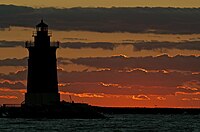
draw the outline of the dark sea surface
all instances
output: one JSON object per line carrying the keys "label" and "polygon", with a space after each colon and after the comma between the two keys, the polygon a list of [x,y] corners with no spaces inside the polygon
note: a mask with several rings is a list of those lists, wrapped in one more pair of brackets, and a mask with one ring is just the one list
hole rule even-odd
{"label": "dark sea surface", "polygon": [[74,131],[87,131],[92,131],[96,132],[101,131],[111,132],[116,131],[114,132],[127,131],[172,131],[172,132],[176,131],[180,131],[180,132],[184,131],[191,132],[200,132],[200,115],[154,115],[126,114],[121,114],[117,115],[106,115],[112,118],[104,119],[23,119],[19,118],[15,119],[0,118],[0,132],[5,132],[9,131],[14,132],[34,132],[43,131],[54,132],[59,131],[63,132]]}

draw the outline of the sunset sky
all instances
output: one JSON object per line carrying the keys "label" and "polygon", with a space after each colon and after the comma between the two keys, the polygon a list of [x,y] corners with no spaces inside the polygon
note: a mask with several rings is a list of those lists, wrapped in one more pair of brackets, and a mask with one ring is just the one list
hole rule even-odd
{"label": "sunset sky", "polygon": [[36,25],[43,19],[49,26],[50,30],[53,34],[51,41],[61,41],[60,47],[57,52],[58,74],[59,88],[61,96],[61,100],[69,101],[69,94],[74,101],[87,103],[98,106],[131,107],[193,107],[200,108],[200,5],[200,0],[95,0],[0,0],[0,104],[9,103],[15,104],[20,103],[24,100],[24,93],[26,92],[27,64],[28,51],[24,47],[25,41],[33,41],[32,34]]}

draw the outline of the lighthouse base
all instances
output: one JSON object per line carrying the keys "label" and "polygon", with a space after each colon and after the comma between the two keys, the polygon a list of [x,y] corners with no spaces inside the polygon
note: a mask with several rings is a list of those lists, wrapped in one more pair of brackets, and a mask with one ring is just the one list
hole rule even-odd
{"label": "lighthouse base", "polygon": [[60,103],[60,94],[58,93],[25,93],[25,105],[33,106],[37,106],[50,105],[55,105]]}

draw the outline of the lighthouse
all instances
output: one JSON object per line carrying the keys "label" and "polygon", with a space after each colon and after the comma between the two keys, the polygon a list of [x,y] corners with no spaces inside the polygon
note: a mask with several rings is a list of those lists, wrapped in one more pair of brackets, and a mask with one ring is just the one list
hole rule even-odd
{"label": "lighthouse", "polygon": [[17,118],[58,118],[62,119],[65,118],[89,118],[87,119],[96,118],[104,118],[104,116],[98,112],[91,106],[87,104],[83,103],[78,103],[62,101],[60,103],[60,95],[58,91],[57,67],[56,52],[57,48],[59,48],[59,42],[51,43],[50,39],[52,35],[48,30],[48,25],[42,21],[36,25],[36,29],[33,33],[34,42],[25,42],[25,46],[28,50],[29,54],[28,61],[28,66],[27,87],[27,91],[25,94],[25,101],[23,101],[20,107],[13,105],[14,104],[8,105],[4,104],[0,109],[0,117]]}
{"label": "lighthouse", "polygon": [[36,30],[33,34],[34,41],[33,43],[29,42],[26,42],[25,46],[28,50],[29,54],[28,61],[28,67],[27,88],[27,93],[25,93],[25,105],[32,106],[37,106],[54,105],[59,104],[60,100],[60,95],[58,92],[57,68],[56,50],[59,48],[59,42],[53,42],[55,43],[50,42],[50,39],[52,35],[48,30],[48,25],[43,22],[43,20],[41,20],[41,22],[37,25],[36,26]]}

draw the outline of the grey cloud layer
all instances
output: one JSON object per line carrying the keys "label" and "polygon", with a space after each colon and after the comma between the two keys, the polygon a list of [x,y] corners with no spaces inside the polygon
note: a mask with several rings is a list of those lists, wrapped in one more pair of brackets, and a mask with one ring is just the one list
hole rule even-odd
{"label": "grey cloud layer", "polygon": [[[107,50],[112,50],[119,45],[116,44],[107,42],[94,42],[90,43],[78,42],[64,42],[60,44],[60,47],[63,48],[81,49],[84,48],[101,48]],[[23,47],[25,46],[25,42],[23,41],[9,41],[3,40],[1,41],[0,42],[0,49],[1,47],[5,48],[8,47],[6,48],[13,47],[19,47],[17,46]]]}
{"label": "grey cloud layer", "polygon": [[42,8],[36,9],[29,7],[1,5],[0,8],[0,27],[4,28],[10,26],[25,26],[32,27],[37,23],[39,19],[44,18],[50,24],[51,28],[61,30],[82,30],[102,32],[125,32],[142,33],[146,32],[161,33],[181,33],[179,34],[188,33],[200,33],[200,9],[198,8],[191,9],[183,8],[184,9],[178,8],[78,8],[64,9],[46,8]]}
{"label": "grey cloud layer", "polygon": [[2,79],[3,80],[18,81],[23,81],[27,79],[27,70],[21,70],[23,71],[18,71],[14,73],[13,72],[8,74],[4,74],[0,73],[0,81]]}
{"label": "grey cloud layer", "polygon": [[188,50],[200,50],[200,41],[191,41],[175,42],[161,42],[153,41],[151,42],[140,42],[132,43],[133,47],[134,45],[134,50],[157,50],[161,49],[159,50],[166,49],[173,49]]}
{"label": "grey cloud layer", "polygon": [[119,45],[107,42],[98,42],[90,43],[76,42],[64,42],[66,43],[62,43],[60,46],[63,48],[71,48],[75,49],[90,48],[95,48],[93,49],[97,48],[101,48],[107,50],[112,50]]}
{"label": "grey cloud layer", "polygon": [[27,57],[21,59],[13,58],[12,59],[10,58],[2,60],[0,60],[0,66],[27,66],[28,65],[27,61]]}
{"label": "grey cloud layer", "polygon": [[0,43],[0,47],[16,47],[21,46],[19,47],[24,47],[25,43],[26,42],[20,41],[11,41],[1,40]]}
{"label": "grey cloud layer", "polygon": [[199,72],[200,72],[200,55],[199,57],[191,56],[180,56],[170,57],[166,55],[161,55],[163,56],[154,57],[148,56],[150,57],[131,57],[127,58],[122,56],[104,57],[88,58],[84,58],[72,59],[71,61],[76,64],[80,64],[94,67],[101,68],[121,69],[128,68],[128,69],[135,68],[141,68],[149,70],[171,70]]}
{"label": "grey cloud layer", "polygon": [[[90,43],[80,42],[64,42],[60,44],[60,47],[63,48],[79,49],[86,48],[94,48],[92,49],[100,48],[106,50],[113,50],[117,47],[121,45],[133,45],[133,50],[137,51],[144,50],[154,50],[171,49],[189,50],[200,50],[200,41],[193,41],[175,42],[160,42],[156,41],[146,42],[142,41],[144,42],[124,43],[119,43],[101,42],[94,42]],[[2,40],[4,41],[0,41],[0,47],[18,47],[16,46],[24,47],[25,42],[23,41],[8,41]]]}
{"label": "grey cloud layer", "polygon": [[[170,70],[183,71],[200,72],[200,56],[196,57],[197,56],[185,56],[177,55],[179,56],[170,57],[167,55],[161,55],[163,56],[151,57],[153,56],[141,57],[131,57],[127,58],[123,56],[103,57],[80,58],[74,59],[62,58],[58,58],[58,64],[63,65],[71,64],[71,63],[93,67],[100,68],[109,68],[113,70],[120,70],[127,69],[142,68],[148,70]],[[0,66],[27,66],[27,57],[24,58],[19,59],[15,59],[17,58],[0,60]]]}
{"label": "grey cloud layer", "polygon": [[7,81],[3,81],[5,82],[0,82],[0,88],[3,88],[1,87],[5,88],[18,89],[25,89],[25,87],[23,83],[19,82],[11,83]]}

